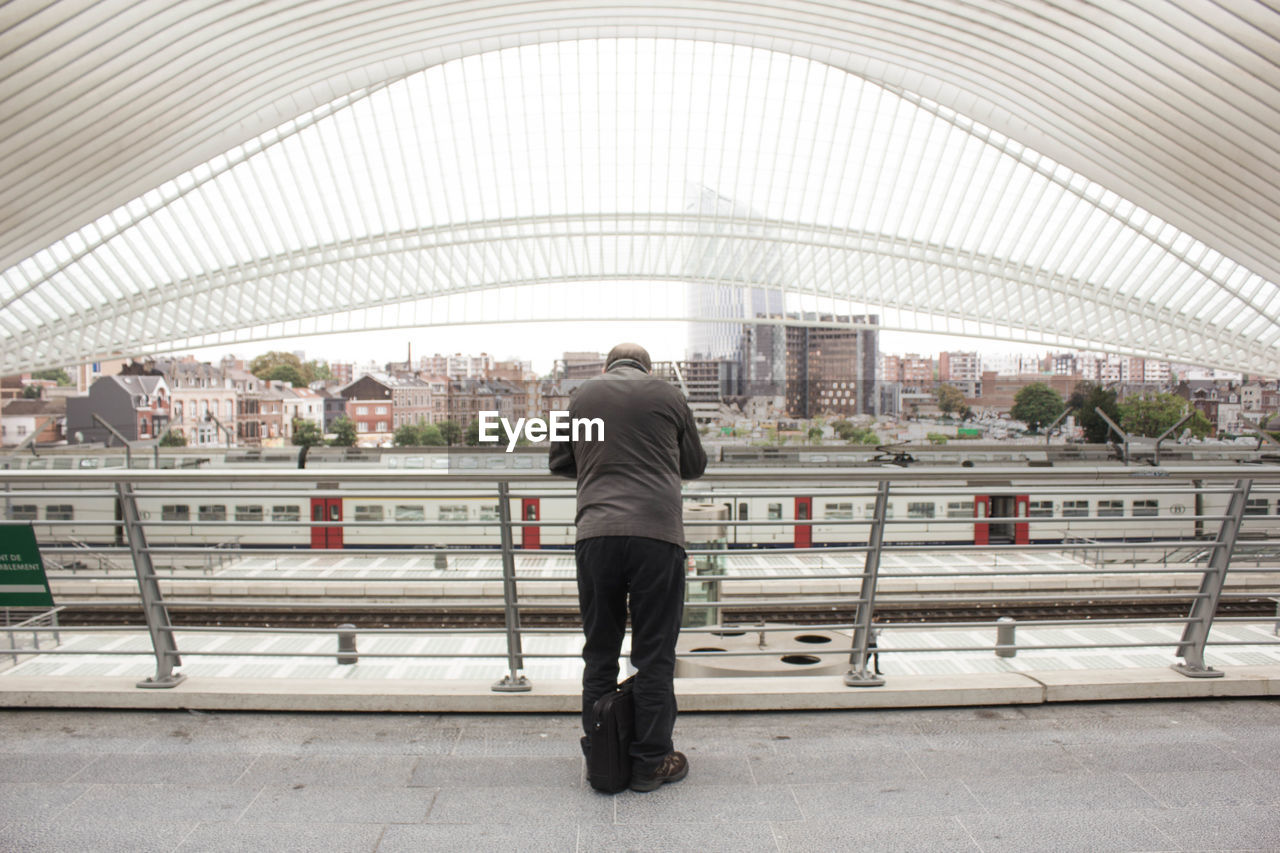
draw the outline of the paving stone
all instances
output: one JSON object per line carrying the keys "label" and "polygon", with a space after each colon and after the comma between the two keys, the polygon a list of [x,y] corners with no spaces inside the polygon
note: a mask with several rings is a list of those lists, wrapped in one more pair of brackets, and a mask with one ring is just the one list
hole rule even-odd
{"label": "paving stone", "polygon": [[542,822],[508,825],[491,823],[396,825],[387,827],[377,848],[378,853],[421,853],[427,851],[517,851],[521,853],[563,853],[577,850],[578,829],[570,819],[559,825]]}
{"label": "paving stone", "polygon": [[132,754],[128,755],[107,755],[98,757],[80,771],[73,781],[108,784],[113,783],[138,784],[177,784],[197,786],[229,785],[235,783],[254,760],[254,756],[205,754],[183,755]]}
{"label": "paving stone", "polygon": [[267,755],[257,757],[245,772],[241,783],[274,786],[303,784],[309,786],[337,785],[342,786],[364,785],[371,786],[406,786],[414,775],[414,768],[421,759],[415,756],[381,755]]}
{"label": "paving stone", "polygon": [[799,822],[774,823],[773,827],[781,852],[810,853],[814,851],[891,851],[930,853],[938,851],[976,851],[980,849],[956,817],[914,817],[909,821],[872,814],[863,814],[855,818],[839,819],[821,818]]}
{"label": "paving stone", "polygon": [[179,820],[192,822],[201,821],[235,821],[259,793],[257,788],[244,786],[225,786],[209,787],[190,785],[112,784],[92,786],[59,816],[59,820],[91,823],[106,815],[121,815],[140,822]]}
{"label": "paving stone", "polygon": [[[94,757],[56,752],[37,752],[35,753],[0,753],[0,782],[9,783],[58,783],[70,780],[94,761]],[[27,746],[25,740],[22,745]]]}
{"label": "paving stone", "polygon": [[1249,805],[1230,805],[1211,808],[1173,809],[1143,812],[1149,821],[1159,826],[1163,833],[1181,845],[1184,850],[1230,850],[1271,851],[1280,850],[1280,810]]}
{"label": "paving stone", "polygon": [[616,796],[618,824],[643,824],[661,826],[676,823],[712,823],[758,821],[801,820],[804,815],[788,787],[779,785],[732,786],[724,785],[701,786],[692,768],[690,774],[683,782],[665,785],[649,793],[625,792]]}
{"label": "paving stone", "polygon": [[1072,773],[1029,775],[1011,773],[964,779],[962,784],[984,808],[994,814],[1016,813],[1023,810],[1061,810],[1102,811],[1114,809],[1139,809],[1153,807],[1159,803],[1155,798],[1125,774],[1106,772],[1081,772]]}
{"label": "paving stone", "polygon": [[[89,789],[89,785],[11,782],[0,783],[0,825],[11,822],[52,820]],[[6,759],[0,756],[0,765]]]}
{"label": "paving stone", "polygon": [[435,792],[429,789],[368,787],[341,787],[329,785],[320,787],[300,786],[263,788],[239,819],[253,823],[285,822],[290,823],[416,823],[425,820],[434,800]]}
{"label": "paving stone", "polygon": [[1177,843],[1160,829],[1139,810],[1109,809],[1048,811],[1029,810],[1003,814],[959,816],[958,820],[985,853],[1008,851],[1012,853],[1066,851],[1157,851],[1181,849]]}
{"label": "paving stone", "polygon": [[866,785],[877,785],[909,780],[922,780],[926,777],[902,749],[890,748],[882,751],[836,752],[823,755],[795,754],[781,754],[769,756],[754,756],[750,758],[751,771],[758,784],[791,784],[842,783]]}
{"label": "paving stone", "polygon": [[982,805],[961,784],[948,780],[905,779],[901,780],[888,780],[880,784],[797,784],[790,787],[806,819],[838,819],[861,814],[891,814],[904,818],[923,816],[943,817],[952,815],[983,811]]}
{"label": "paving stone", "polygon": [[314,853],[319,850],[328,853],[369,853],[376,849],[385,827],[375,824],[210,822],[198,824],[182,842],[176,853],[286,853]]}
{"label": "paving stone", "polygon": [[609,824],[615,821],[615,800],[623,795],[601,794],[585,786],[571,788],[495,787],[461,786],[439,790],[427,822],[454,824],[557,824],[572,820],[580,824]]}
{"label": "paving stone", "polygon": [[196,823],[173,819],[161,822],[141,822],[105,815],[92,822],[69,821],[37,822],[26,821],[8,824],[2,828],[4,849],[29,853],[66,853],[70,851],[89,851],[97,853],[170,853],[194,827]]}
{"label": "paving stone", "polygon": [[1125,774],[1149,794],[1160,804],[1173,809],[1201,806],[1246,805],[1280,805],[1280,778],[1276,778],[1274,765],[1270,774],[1256,771],[1220,771],[1141,773]]}
{"label": "paving stone", "polygon": [[670,851],[674,853],[694,852],[702,853],[773,853],[779,849],[772,825],[766,822],[690,823],[657,824],[637,823],[608,826],[581,826],[577,846],[578,853],[603,853],[607,851]]}
{"label": "paving stone", "polygon": [[448,788],[461,785],[488,787],[524,786],[545,787],[576,787],[583,784],[584,774],[583,762],[580,753],[574,757],[524,757],[514,760],[507,756],[425,756],[418,759],[408,785],[433,788]]}
{"label": "paving stone", "polygon": [[1010,774],[1018,775],[1083,772],[1086,768],[1079,758],[1062,746],[1021,746],[1011,741],[998,748],[926,748],[909,751],[910,759],[928,779],[983,779],[993,775]]}
{"label": "paving stone", "polygon": [[1214,770],[1229,771],[1245,769],[1246,765],[1241,759],[1224,750],[1217,743],[1184,739],[1175,743],[1151,743],[1137,742],[1101,745],[1068,745],[1064,747],[1088,768],[1128,773],[1183,771],[1192,772]]}

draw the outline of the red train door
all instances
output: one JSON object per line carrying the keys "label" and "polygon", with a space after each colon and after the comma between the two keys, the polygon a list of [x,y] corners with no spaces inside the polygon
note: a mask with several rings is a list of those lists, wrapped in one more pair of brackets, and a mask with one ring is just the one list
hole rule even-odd
{"label": "red train door", "polygon": [[[521,516],[524,521],[540,521],[540,498],[521,498]],[[540,528],[536,526],[523,526],[522,531],[522,548],[527,549],[540,549]]]}
{"label": "red train door", "polygon": [[[974,497],[974,519],[984,519],[990,517],[990,497],[986,495],[979,495]],[[989,545],[989,524],[975,521],[974,528],[974,545]]]}
{"label": "red train door", "polygon": [[319,523],[323,522],[342,522],[342,511],[341,498],[311,498],[311,517],[313,524],[311,528],[311,548],[316,549],[336,549],[343,548],[343,527]]}
{"label": "red train door", "polygon": [[1029,495],[1017,495],[1015,499],[1015,518],[1020,520],[1015,522],[1015,544],[1029,544],[1029,524],[1027,520],[1029,516]]}
{"label": "red train door", "polygon": [[[794,530],[794,548],[807,548],[812,546],[812,529],[811,525],[796,523]],[[812,520],[812,497],[795,497],[795,518],[796,522]]]}

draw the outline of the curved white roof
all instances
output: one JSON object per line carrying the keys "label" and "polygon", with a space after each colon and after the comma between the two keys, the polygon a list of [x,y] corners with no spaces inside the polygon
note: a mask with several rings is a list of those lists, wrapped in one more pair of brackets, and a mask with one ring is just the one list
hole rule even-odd
{"label": "curved white roof", "polygon": [[[782,289],[801,311],[867,310],[896,327],[1123,351],[1280,376],[1280,44],[1280,15],[1260,3],[1138,0],[1096,6],[1067,2],[653,2],[641,5],[598,2],[146,2],[68,0],[0,8],[0,372],[106,356],[321,331],[537,317],[685,316],[671,282],[708,281]],[[698,203],[708,193],[729,203]]]}

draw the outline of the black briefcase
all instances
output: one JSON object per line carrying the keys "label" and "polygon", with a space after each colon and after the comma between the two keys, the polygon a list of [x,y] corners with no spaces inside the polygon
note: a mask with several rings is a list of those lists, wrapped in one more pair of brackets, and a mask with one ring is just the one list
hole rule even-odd
{"label": "black briefcase", "polygon": [[629,751],[634,735],[633,676],[618,685],[617,689],[597,700],[592,707],[592,731],[589,737],[589,748],[587,758],[587,778],[592,787],[606,793],[617,793],[629,787],[632,767],[632,761]]}

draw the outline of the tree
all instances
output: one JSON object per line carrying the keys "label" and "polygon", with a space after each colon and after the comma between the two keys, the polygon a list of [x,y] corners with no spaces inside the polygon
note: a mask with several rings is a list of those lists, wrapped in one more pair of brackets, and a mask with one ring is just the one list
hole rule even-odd
{"label": "tree", "polygon": [[169,429],[159,438],[158,445],[162,447],[184,447],[188,445],[188,441],[184,434],[179,430]]}
{"label": "tree", "polygon": [[926,438],[931,445],[945,445],[947,442],[949,437],[945,434],[936,432],[928,432]]}
{"label": "tree", "polygon": [[810,444],[816,443],[821,441],[823,434],[822,428],[817,426],[811,426],[807,432],[807,437]]}
{"label": "tree", "polygon": [[465,434],[465,444],[469,446],[479,446],[481,443],[479,437],[479,421],[477,419],[472,421],[466,429]]}
{"label": "tree", "polygon": [[865,427],[854,427],[846,440],[851,444],[870,445],[879,445],[882,443],[881,439],[872,429]]}
{"label": "tree", "polygon": [[332,446],[339,446],[350,447],[356,445],[357,431],[354,422],[344,414],[331,424],[335,437],[328,442]]}
{"label": "tree", "polygon": [[1024,422],[1031,432],[1037,432],[1043,427],[1051,423],[1062,414],[1065,408],[1061,395],[1044,383],[1036,382],[1024,387],[1017,392],[1010,414],[1014,419]]}
{"label": "tree", "polygon": [[452,420],[445,420],[437,425],[445,443],[450,446],[460,443],[462,438],[462,429],[460,425]]}
{"label": "tree", "polygon": [[960,412],[965,406],[965,401],[963,393],[953,385],[943,384],[938,386],[935,392],[938,402],[939,408],[944,415]]}
{"label": "tree", "polygon": [[293,445],[307,447],[320,445],[324,443],[324,438],[319,426],[312,421],[295,417],[292,422],[293,432],[291,440]]}
{"label": "tree", "polygon": [[39,399],[42,395],[42,386],[32,384],[24,387],[22,393],[22,397],[26,399]]}
{"label": "tree", "polygon": [[289,382],[294,387],[304,387],[308,384],[305,380],[304,375],[300,368],[294,366],[289,364],[281,364],[274,367],[261,378],[267,380],[271,380]]}
{"label": "tree", "polygon": [[39,380],[53,380],[60,386],[69,386],[74,384],[65,370],[58,368],[32,372],[31,378]]}
{"label": "tree", "polygon": [[262,380],[269,379],[272,372],[278,367],[285,365],[292,366],[301,376],[305,376],[301,361],[295,354],[277,351],[271,351],[255,358],[250,362],[249,371]]}
{"label": "tree", "polygon": [[1118,423],[1121,417],[1116,392],[1090,382],[1083,382],[1076,385],[1068,401],[1068,405],[1074,410],[1077,421],[1082,427],[1086,441],[1092,443],[1107,443],[1109,430],[1107,424],[1095,411],[1100,408],[1114,421]]}
{"label": "tree", "polygon": [[1151,395],[1130,396],[1119,405],[1120,418],[1119,423],[1124,430],[1133,435],[1149,437],[1157,437],[1171,427],[1187,414],[1188,402],[1182,398],[1170,393],[1159,393]]}
{"label": "tree", "polygon": [[327,362],[315,360],[304,363],[302,373],[307,379],[307,384],[320,380],[329,380],[334,378]]}

